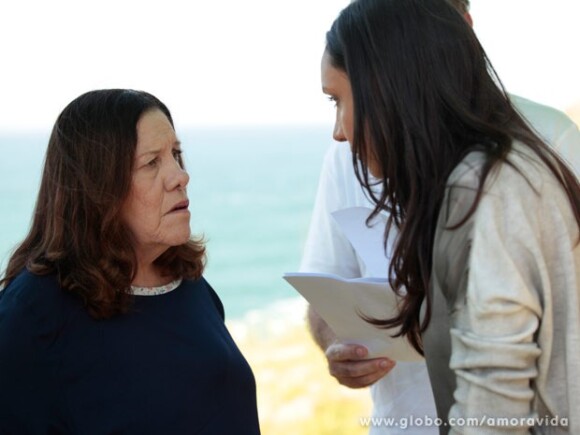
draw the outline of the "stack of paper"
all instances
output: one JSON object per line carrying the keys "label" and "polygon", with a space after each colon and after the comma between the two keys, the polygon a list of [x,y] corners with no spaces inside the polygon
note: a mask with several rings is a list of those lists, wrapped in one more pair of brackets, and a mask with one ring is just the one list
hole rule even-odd
{"label": "stack of paper", "polygon": [[369,358],[383,356],[400,361],[415,361],[423,359],[412,347],[405,338],[391,338],[395,331],[381,329],[364,320],[364,318],[384,319],[396,316],[399,300],[388,284],[386,273],[388,266],[383,242],[384,222],[377,222],[369,228],[365,222],[370,212],[368,208],[359,207],[342,210],[333,214],[339,225],[367,267],[367,271],[378,276],[365,278],[347,279],[335,275],[320,273],[287,273],[284,277],[311,305],[316,312],[322,317],[337,336],[338,340],[343,343],[354,343],[366,346],[369,351]]}

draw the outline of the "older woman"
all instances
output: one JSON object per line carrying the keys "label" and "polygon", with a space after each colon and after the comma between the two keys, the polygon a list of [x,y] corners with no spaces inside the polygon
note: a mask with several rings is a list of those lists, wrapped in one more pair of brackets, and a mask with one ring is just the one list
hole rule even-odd
{"label": "older woman", "polygon": [[250,368],[225,327],[223,307],[216,293],[203,278],[204,250],[202,240],[191,240],[186,187],[190,179],[182,164],[180,141],[176,137],[170,112],[162,102],[148,93],[130,90],[100,90],[83,94],[67,106],[57,120],[49,142],[42,181],[30,232],[11,257],[2,283],[5,288],[0,294],[0,433],[155,434],[259,434],[255,382]]}

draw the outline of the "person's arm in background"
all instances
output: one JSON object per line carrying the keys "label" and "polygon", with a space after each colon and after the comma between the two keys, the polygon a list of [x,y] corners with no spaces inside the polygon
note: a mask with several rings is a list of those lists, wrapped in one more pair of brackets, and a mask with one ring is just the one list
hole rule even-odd
{"label": "person's arm in background", "polygon": [[535,131],[567,161],[576,174],[580,176],[580,132],[576,123],[568,116],[564,113],[552,107],[535,102],[522,97],[510,94],[510,100],[518,111]]}
{"label": "person's arm in background", "polygon": [[[356,254],[332,217],[330,213],[344,208],[356,206],[369,206],[364,200],[364,196],[352,169],[351,155],[346,144],[333,144],[326,154],[322,167],[319,184],[310,225],[300,269],[301,272],[315,272],[330,273],[349,278],[361,277],[362,273]],[[395,363],[387,358],[365,359],[369,351],[364,346],[356,345],[345,345],[336,342],[336,336],[323,319],[309,305],[307,317],[310,331],[314,340],[324,352],[328,362],[330,374],[341,384],[351,388],[363,388],[371,385],[384,376],[391,370]]]}
{"label": "person's arm in background", "polygon": [[565,159],[571,166],[577,176],[580,176],[580,132],[577,126],[573,124],[566,129],[559,138],[556,144],[556,149]]}
{"label": "person's arm in background", "polygon": [[329,372],[340,384],[352,388],[363,388],[372,385],[384,376],[395,366],[395,362],[386,358],[365,359],[368,353],[367,348],[363,346],[350,344],[342,344],[335,342],[336,337],[323,319],[309,305],[307,314],[310,332],[314,340],[325,354],[328,362]]}

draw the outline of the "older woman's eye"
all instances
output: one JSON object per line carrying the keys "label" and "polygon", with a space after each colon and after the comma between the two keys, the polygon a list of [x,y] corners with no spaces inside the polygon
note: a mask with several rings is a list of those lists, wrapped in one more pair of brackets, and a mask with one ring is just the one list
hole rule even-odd
{"label": "older woman's eye", "polygon": [[183,166],[182,155],[182,150],[178,149],[174,149],[173,152],[173,156],[176,161],[181,165],[179,166]]}
{"label": "older woman's eye", "polygon": [[157,157],[156,157],[148,162],[147,162],[146,166],[151,167],[155,167],[157,166],[159,162],[159,158]]}

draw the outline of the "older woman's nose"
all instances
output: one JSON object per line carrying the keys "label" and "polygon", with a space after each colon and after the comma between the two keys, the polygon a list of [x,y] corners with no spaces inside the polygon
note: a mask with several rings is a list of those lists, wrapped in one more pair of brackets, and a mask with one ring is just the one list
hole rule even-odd
{"label": "older woman's nose", "polygon": [[172,190],[176,188],[185,188],[189,182],[190,177],[186,170],[177,164],[170,172],[167,177],[166,181],[167,189]]}

